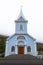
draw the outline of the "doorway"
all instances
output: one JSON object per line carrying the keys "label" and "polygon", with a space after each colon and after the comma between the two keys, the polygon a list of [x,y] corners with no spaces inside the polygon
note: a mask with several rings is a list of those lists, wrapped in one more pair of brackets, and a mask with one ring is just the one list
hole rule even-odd
{"label": "doorway", "polygon": [[18,49],[18,54],[24,54],[24,47],[22,46],[23,47],[19,46]]}

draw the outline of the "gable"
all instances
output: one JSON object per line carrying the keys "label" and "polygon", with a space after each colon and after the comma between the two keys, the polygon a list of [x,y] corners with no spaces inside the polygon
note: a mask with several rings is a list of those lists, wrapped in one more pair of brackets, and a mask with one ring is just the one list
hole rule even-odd
{"label": "gable", "polygon": [[15,34],[8,38],[8,40],[9,40],[16,36],[17,36],[17,40],[19,38],[25,39],[24,35],[25,37],[26,35],[28,39],[29,38],[33,40],[33,41],[37,40],[35,39],[31,36],[28,34]]}
{"label": "gable", "polygon": [[34,41],[37,40],[31,36],[28,34],[27,34],[29,37],[30,38]]}

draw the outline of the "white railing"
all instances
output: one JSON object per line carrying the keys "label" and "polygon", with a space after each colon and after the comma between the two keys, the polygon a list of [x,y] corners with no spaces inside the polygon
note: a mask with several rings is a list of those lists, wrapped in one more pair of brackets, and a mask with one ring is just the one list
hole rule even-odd
{"label": "white railing", "polygon": [[37,51],[37,58],[43,59],[43,51]]}
{"label": "white railing", "polygon": [[38,51],[38,55],[43,55],[43,51]]}

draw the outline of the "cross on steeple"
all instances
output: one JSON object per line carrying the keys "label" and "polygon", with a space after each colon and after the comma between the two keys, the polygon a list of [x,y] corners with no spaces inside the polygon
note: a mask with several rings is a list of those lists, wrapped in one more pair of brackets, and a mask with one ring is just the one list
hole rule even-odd
{"label": "cross on steeple", "polygon": [[22,7],[22,5],[20,11],[18,18],[16,18],[18,19],[14,21],[19,22],[25,22],[23,21],[27,22],[27,21],[24,16],[23,14]]}
{"label": "cross on steeple", "polygon": [[22,7],[21,5],[20,15],[19,13],[18,19],[22,18],[25,19],[25,18],[22,11]]}

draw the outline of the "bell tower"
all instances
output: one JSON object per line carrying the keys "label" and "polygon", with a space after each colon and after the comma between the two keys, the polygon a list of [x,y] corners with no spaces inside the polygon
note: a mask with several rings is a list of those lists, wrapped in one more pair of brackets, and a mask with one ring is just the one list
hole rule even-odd
{"label": "bell tower", "polygon": [[16,27],[15,31],[16,29],[15,33],[18,34],[26,34],[27,32],[27,22],[28,22],[25,18],[23,14],[22,9],[21,10],[17,20],[15,20],[16,25],[15,29]]}

